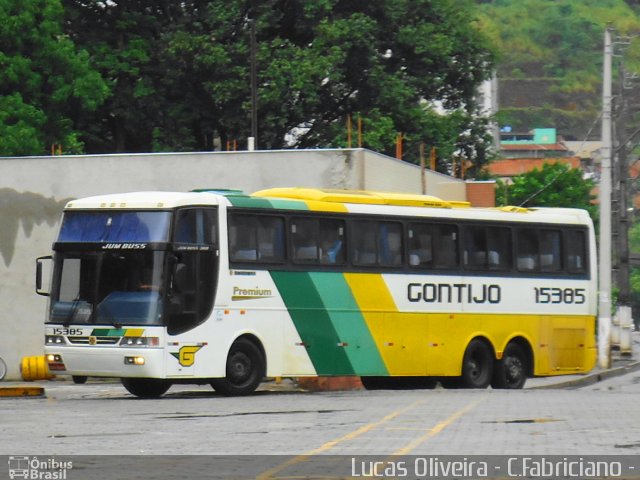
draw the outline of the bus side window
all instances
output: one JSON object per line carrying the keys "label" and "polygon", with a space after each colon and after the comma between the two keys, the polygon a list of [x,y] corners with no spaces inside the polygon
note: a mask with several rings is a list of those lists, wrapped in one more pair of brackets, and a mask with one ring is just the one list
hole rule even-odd
{"label": "bus side window", "polygon": [[487,266],[489,270],[502,270],[502,271],[511,269],[512,262],[511,257],[511,231],[509,228],[499,227],[487,227]]}
{"label": "bus side window", "polygon": [[430,226],[425,224],[410,224],[408,232],[409,265],[413,267],[427,267],[432,266],[433,258],[433,238]]}
{"label": "bus side window", "polygon": [[401,265],[403,261],[402,250],[402,228],[400,224],[388,222],[380,222],[378,231],[379,235],[378,237],[379,263],[386,266],[396,266]]}
{"label": "bus side window", "polygon": [[469,226],[465,226],[463,238],[464,242],[463,259],[465,267],[475,269],[484,267],[487,262],[487,243],[485,227]]}
{"label": "bus side window", "polygon": [[198,244],[217,245],[217,211],[213,208],[187,208],[177,211],[174,232],[174,242],[178,244]]}
{"label": "bus side window", "polygon": [[285,257],[285,238],[284,219],[280,217],[259,216],[257,223],[257,234],[258,260],[265,262],[282,262]]}
{"label": "bus side window", "polygon": [[281,262],[285,259],[285,242],[284,219],[278,216],[237,214],[229,216],[229,253],[231,261],[244,262],[272,263]]}
{"label": "bus side window", "polygon": [[436,268],[444,269],[457,267],[458,263],[458,241],[457,226],[449,224],[438,224],[414,223],[409,225],[408,238],[408,243],[409,265],[413,267]]}
{"label": "bus side window", "polygon": [[343,220],[310,217],[306,218],[296,217],[292,219],[291,228],[293,255],[294,262],[329,265],[334,264],[344,264],[344,239],[345,229]]}
{"label": "bus side window", "polygon": [[375,265],[377,261],[376,246],[376,226],[374,222],[370,221],[354,221],[352,230],[353,240],[353,258],[354,264],[366,266],[369,265]]}
{"label": "bus side window", "polygon": [[184,244],[193,244],[197,243],[197,213],[196,209],[182,209],[177,212],[175,224],[174,237],[174,242]]}
{"label": "bus side window", "polygon": [[540,268],[542,272],[557,272],[562,271],[563,267],[562,262],[562,236],[560,230],[539,230],[540,264]]}
{"label": "bus side window", "polygon": [[255,220],[250,217],[237,215],[239,216],[230,216],[229,223],[229,248],[230,260],[242,262],[245,261],[257,261],[258,255],[255,226]]}
{"label": "bus side window", "polygon": [[332,219],[319,219],[319,233],[321,249],[322,250],[321,263],[328,264],[344,264],[345,258],[344,240],[345,230],[344,221]]}
{"label": "bus side window", "polygon": [[577,230],[569,230],[565,232],[566,239],[567,261],[567,268],[569,273],[585,273],[587,268],[586,255],[586,237],[585,232]]}
{"label": "bus side window", "polygon": [[539,271],[538,246],[538,241],[537,230],[529,228],[519,228],[517,231],[517,241],[516,246],[517,250],[516,257],[516,263],[518,271],[525,272]]}
{"label": "bus side window", "polygon": [[318,263],[323,251],[318,244],[318,231],[319,227],[317,218],[294,218],[291,225],[292,241],[292,245],[293,249],[292,253],[294,262],[307,263]]}
{"label": "bus side window", "polygon": [[458,234],[458,226],[445,224],[443,225],[434,225],[434,245],[433,249],[434,263],[434,268],[453,268],[457,267],[459,263]]}

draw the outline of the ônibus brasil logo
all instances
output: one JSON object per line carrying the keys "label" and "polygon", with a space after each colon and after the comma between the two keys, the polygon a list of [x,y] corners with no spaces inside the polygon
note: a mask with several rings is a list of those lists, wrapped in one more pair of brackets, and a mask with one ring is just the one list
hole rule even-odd
{"label": "\u00f4nibus brasil logo", "polygon": [[9,476],[11,480],[16,479],[47,480],[67,480],[67,471],[73,468],[72,461],[60,461],[53,458],[39,459],[38,457],[20,456],[9,456],[8,462]]}

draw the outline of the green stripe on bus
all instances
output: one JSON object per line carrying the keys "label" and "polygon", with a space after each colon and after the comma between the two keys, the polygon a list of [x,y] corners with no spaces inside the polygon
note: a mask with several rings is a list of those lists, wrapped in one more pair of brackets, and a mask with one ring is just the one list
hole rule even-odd
{"label": "green stripe on bus", "polygon": [[338,345],[340,340],[324,304],[309,274],[305,272],[282,272],[272,271],[271,275],[287,308],[302,341],[305,345],[310,358],[318,375],[354,375],[354,370],[344,349]]}
{"label": "green stripe on bus", "polygon": [[123,336],[126,330],[122,329],[117,329],[109,328],[99,329],[95,328],[91,333],[91,336]]}
{"label": "green stripe on bus", "polygon": [[310,273],[312,280],[328,312],[334,328],[339,336],[340,342],[350,361],[355,373],[359,375],[388,375],[388,372],[374,340],[356,301],[342,273],[322,272]]}
{"label": "green stripe on bus", "polygon": [[272,208],[271,203],[265,199],[246,196],[228,196],[227,199],[231,202],[233,206],[237,207],[258,208]]}
{"label": "green stripe on bus", "polygon": [[309,210],[307,204],[303,201],[293,200],[273,199],[269,199],[273,207],[273,208],[293,210]]}
{"label": "green stripe on bus", "polygon": [[245,196],[228,196],[227,198],[235,207],[256,208],[268,208],[292,210],[308,210],[307,204],[303,201],[282,199],[270,199]]}

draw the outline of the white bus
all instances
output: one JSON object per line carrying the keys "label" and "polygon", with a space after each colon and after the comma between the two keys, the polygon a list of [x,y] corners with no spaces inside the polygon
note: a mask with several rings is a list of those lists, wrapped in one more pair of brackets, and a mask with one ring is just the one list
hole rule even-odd
{"label": "white bus", "polygon": [[[587,373],[595,365],[596,264],[593,224],[585,211],[569,209],[471,208],[427,196],[355,191],[283,188],[245,195],[237,191],[214,190],[183,193],[155,192],[126,193],[73,200],[66,205],[52,256],[38,259],[37,292],[50,296],[45,335],[45,350],[50,371],[80,380],[88,376],[121,378],[126,390],[139,397],[161,397],[173,383],[208,383],[225,395],[247,395],[255,390],[264,377],[359,376],[365,387],[432,386],[438,378],[443,384],[473,388],[521,388],[529,376]],[[42,290],[42,267],[45,258],[53,258],[51,292]]]}

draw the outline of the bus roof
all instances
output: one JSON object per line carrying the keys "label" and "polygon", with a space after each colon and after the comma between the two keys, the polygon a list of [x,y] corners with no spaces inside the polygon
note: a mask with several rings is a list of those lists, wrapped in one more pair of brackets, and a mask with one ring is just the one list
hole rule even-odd
{"label": "bus roof", "polygon": [[65,207],[65,209],[100,209],[104,208],[113,209],[158,209],[171,208],[190,205],[217,205],[221,203],[221,196],[209,193],[187,192],[144,191],[146,192],[136,192],[104,195],[88,197],[70,201]]}
{"label": "bus roof", "polygon": [[249,196],[238,190],[211,189],[185,192],[148,191],[95,196],[70,201],[64,209],[167,209],[192,205],[224,205],[238,207],[283,210],[298,210],[389,215],[463,219],[489,221],[513,221],[546,223],[587,224],[591,222],[587,212],[579,209],[561,208],[529,208],[515,207],[473,208],[466,202],[448,201],[426,195],[371,191],[304,188],[274,188],[258,191]]}

